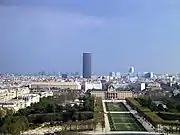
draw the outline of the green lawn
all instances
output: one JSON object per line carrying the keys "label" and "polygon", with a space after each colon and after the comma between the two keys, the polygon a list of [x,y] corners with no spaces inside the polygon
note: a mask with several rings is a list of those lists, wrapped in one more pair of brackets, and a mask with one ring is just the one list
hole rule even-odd
{"label": "green lawn", "polygon": [[132,114],[108,114],[109,119],[111,119],[110,122],[111,120],[110,124],[111,130],[116,131],[145,131],[144,127],[136,120]]}
{"label": "green lawn", "polygon": [[107,102],[106,105],[106,110],[109,111],[128,111],[128,110],[123,103],[111,103]]}
{"label": "green lawn", "polygon": [[137,124],[127,123],[125,124],[115,124],[116,130],[119,131],[144,131],[144,130],[140,128]]}
{"label": "green lawn", "polygon": [[117,118],[119,117],[113,117],[114,124],[115,123],[133,123],[134,121],[132,118],[122,117]]}

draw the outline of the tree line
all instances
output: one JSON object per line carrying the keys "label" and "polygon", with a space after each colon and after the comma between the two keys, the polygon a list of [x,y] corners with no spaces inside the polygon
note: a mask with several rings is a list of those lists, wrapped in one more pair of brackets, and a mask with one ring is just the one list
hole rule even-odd
{"label": "tree line", "polygon": [[[26,130],[30,129],[35,128],[46,122],[52,124],[50,125],[58,124],[63,125],[70,122],[76,123],[74,122],[86,121],[92,119],[93,119],[94,103],[94,98],[89,95],[85,95],[87,96],[80,97],[79,100],[84,102],[79,103],[81,104],[79,105],[75,104],[74,106],[71,106],[71,104],[61,104],[58,102],[58,97],[51,97],[43,98],[37,103],[31,105],[31,107],[28,107],[24,109],[22,109],[15,113],[10,112],[5,114],[4,113],[0,111],[1,112],[0,121],[0,133],[17,135]],[[92,126],[94,124],[91,124],[91,128]],[[71,124],[66,124],[69,125]]]}

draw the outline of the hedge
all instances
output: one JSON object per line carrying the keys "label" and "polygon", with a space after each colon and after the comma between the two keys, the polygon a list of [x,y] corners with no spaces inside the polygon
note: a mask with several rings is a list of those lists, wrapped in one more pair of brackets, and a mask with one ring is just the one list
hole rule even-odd
{"label": "hedge", "polygon": [[164,112],[158,112],[157,115],[163,119],[166,120],[175,120],[173,121],[177,120],[180,120],[180,113],[176,113]]}
{"label": "hedge", "polygon": [[[138,103],[140,102],[138,102],[133,98],[127,98],[126,100],[129,105],[143,116],[149,121],[150,121],[153,126],[157,127],[158,124],[167,125],[180,125],[180,122],[176,121],[165,120],[157,115],[156,113],[151,111],[149,108],[143,107]],[[176,114],[176,116],[180,116],[180,114]],[[163,115],[168,115],[166,114],[164,113]],[[174,114],[170,114],[172,115],[174,115]],[[168,116],[169,115],[170,115],[169,113]]]}

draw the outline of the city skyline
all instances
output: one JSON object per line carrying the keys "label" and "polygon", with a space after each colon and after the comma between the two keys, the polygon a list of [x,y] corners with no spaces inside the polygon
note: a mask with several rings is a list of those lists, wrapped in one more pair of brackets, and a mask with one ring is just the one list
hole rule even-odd
{"label": "city skyline", "polygon": [[89,1],[77,0],[76,2],[65,0],[60,1],[56,0],[47,1],[39,0],[40,1],[32,0],[13,0],[9,1],[3,0],[0,3],[0,47],[1,45],[0,54],[0,72],[18,72],[16,73],[47,71],[61,72],[82,71],[82,62],[81,53],[87,51],[93,53],[92,69],[93,73],[106,74],[112,71],[126,72],[131,64],[137,71],[144,72],[142,71],[161,73],[175,73],[180,72],[180,65],[178,61],[180,45],[179,44],[180,40],[178,36],[180,33],[180,29],[179,25],[180,21],[180,1],[163,0],[155,1],[156,0],[147,1],[139,0],[135,1],[131,0],[125,1],[113,1],[109,2],[100,0],[98,1]]}

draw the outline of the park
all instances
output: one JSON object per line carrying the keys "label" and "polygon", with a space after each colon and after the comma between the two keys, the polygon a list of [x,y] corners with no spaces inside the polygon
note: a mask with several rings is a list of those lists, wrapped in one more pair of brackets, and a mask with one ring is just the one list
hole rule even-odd
{"label": "park", "polygon": [[111,132],[112,131],[146,131],[144,127],[140,124],[133,115],[124,104],[123,102],[105,102],[106,108],[107,113],[110,127]]}

